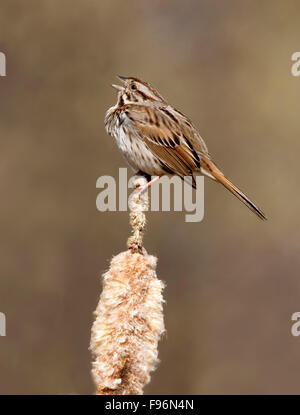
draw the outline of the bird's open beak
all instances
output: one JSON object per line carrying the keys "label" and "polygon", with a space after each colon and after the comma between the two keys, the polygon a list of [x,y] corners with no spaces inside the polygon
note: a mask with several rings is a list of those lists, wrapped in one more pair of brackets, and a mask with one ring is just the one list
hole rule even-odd
{"label": "bird's open beak", "polygon": [[111,86],[119,91],[124,91],[125,89],[125,88],[119,85],[112,84]]}
{"label": "bird's open beak", "polygon": [[127,80],[127,77],[123,76],[117,75],[117,78],[124,82],[125,81]]}
{"label": "bird's open beak", "polygon": [[[111,84],[113,85],[111,86],[119,91],[123,91],[126,89],[122,86],[118,86],[120,85]],[[118,75],[117,74],[117,78],[121,80],[123,82],[125,82],[127,78],[127,77],[122,76]]]}

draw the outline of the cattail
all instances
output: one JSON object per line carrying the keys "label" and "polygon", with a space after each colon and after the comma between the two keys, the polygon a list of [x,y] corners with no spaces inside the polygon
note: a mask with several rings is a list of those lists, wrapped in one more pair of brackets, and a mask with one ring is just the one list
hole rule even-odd
{"label": "cattail", "polygon": [[[92,375],[96,386],[96,393],[102,395],[143,394],[143,388],[150,380],[150,372],[154,370],[158,362],[158,341],[164,331],[163,312],[163,302],[162,291],[165,285],[156,277],[156,268],[157,258],[146,253],[142,243],[146,220],[144,212],[148,209],[148,200],[147,195],[139,196],[134,191],[129,200],[130,218],[133,234],[128,240],[127,244],[129,249],[113,257],[108,271],[103,276],[103,288],[95,314],[95,319],[92,329],[91,343],[90,347],[93,357]],[[146,180],[140,177],[134,182],[143,185]]]}

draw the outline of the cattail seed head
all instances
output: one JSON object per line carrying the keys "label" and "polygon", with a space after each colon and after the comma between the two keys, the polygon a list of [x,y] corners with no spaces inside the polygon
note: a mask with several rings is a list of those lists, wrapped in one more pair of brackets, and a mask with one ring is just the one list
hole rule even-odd
{"label": "cattail seed head", "polygon": [[146,221],[144,212],[148,202],[134,193],[129,203],[131,211],[130,220],[133,230],[133,234],[129,239],[127,244],[130,249],[117,255],[112,259],[109,270],[103,275],[103,288],[95,314],[95,320],[93,324],[90,347],[93,357],[92,375],[96,386],[96,393],[102,395],[143,394],[143,387],[150,381],[150,372],[154,370],[158,361],[158,353],[157,348],[159,339],[164,331],[162,291],[165,285],[156,277],[156,268],[157,258],[147,254],[142,245],[142,237]]}

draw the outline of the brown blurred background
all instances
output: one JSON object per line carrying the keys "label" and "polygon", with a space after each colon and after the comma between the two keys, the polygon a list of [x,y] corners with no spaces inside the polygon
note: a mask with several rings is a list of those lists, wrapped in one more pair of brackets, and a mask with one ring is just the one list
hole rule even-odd
{"label": "brown blurred background", "polygon": [[300,390],[300,339],[291,335],[291,314],[300,310],[299,154],[300,150],[300,124],[299,117],[300,79],[291,75],[291,54],[300,50],[299,1],[215,0],[164,1],[36,0],[2,0],[0,8],[0,50],[7,56],[7,77],[0,78],[0,128],[1,138],[0,167],[1,205],[0,228],[0,310],[7,316],[7,337],[0,337],[0,393],[43,394],[93,393],[88,350],[92,317],[101,289],[100,274],[107,269],[111,256],[125,249],[129,229],[127,213],[101,213],[96,210],[96,179],[101,175],[118,176],[118,168],[126,166],[112,139],[105,134],[103,123],[105,111],[116,102],[116,94],[109,84],[116,82],[115,75],[135,75],[151,83],[174,105],[190,116],[204,137],[214,158],[232,180],[249,194],[267,213],[270,221],[262,223],[227,191],[209,180],[205,181],[205,217],[202,223],[185,223],[183,213],[150,213],[145,245],[149,252],[159,257],[158,275],[167,283],[165,314],[167,333],[160,345],[160,364],[145,392],[162,394],[261,393],[299,394]]}

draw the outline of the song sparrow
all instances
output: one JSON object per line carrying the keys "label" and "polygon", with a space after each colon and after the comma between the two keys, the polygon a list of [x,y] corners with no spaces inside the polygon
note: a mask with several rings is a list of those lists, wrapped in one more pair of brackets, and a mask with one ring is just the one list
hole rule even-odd
{"label": "song sparrow", "polygon": [[212,160],[204,141],[188,117],[173,107],[149,84],[134,77],[128,77],[118,76],[125,86],[111,85],[118,90],[117,104],[108,110],[105,117],[105,125],[107,133],[114,137],[119,148],[136,173],[145,175],[146,177],[157,176],[148,183],[147,187],[163,175],[177,175],[183,178],[189,176],[192,187],[196,186],[194,174],[199,173],[217,181],[224,186],[262,219],[266,219],[265,214],[240,190],[228,180]]}

